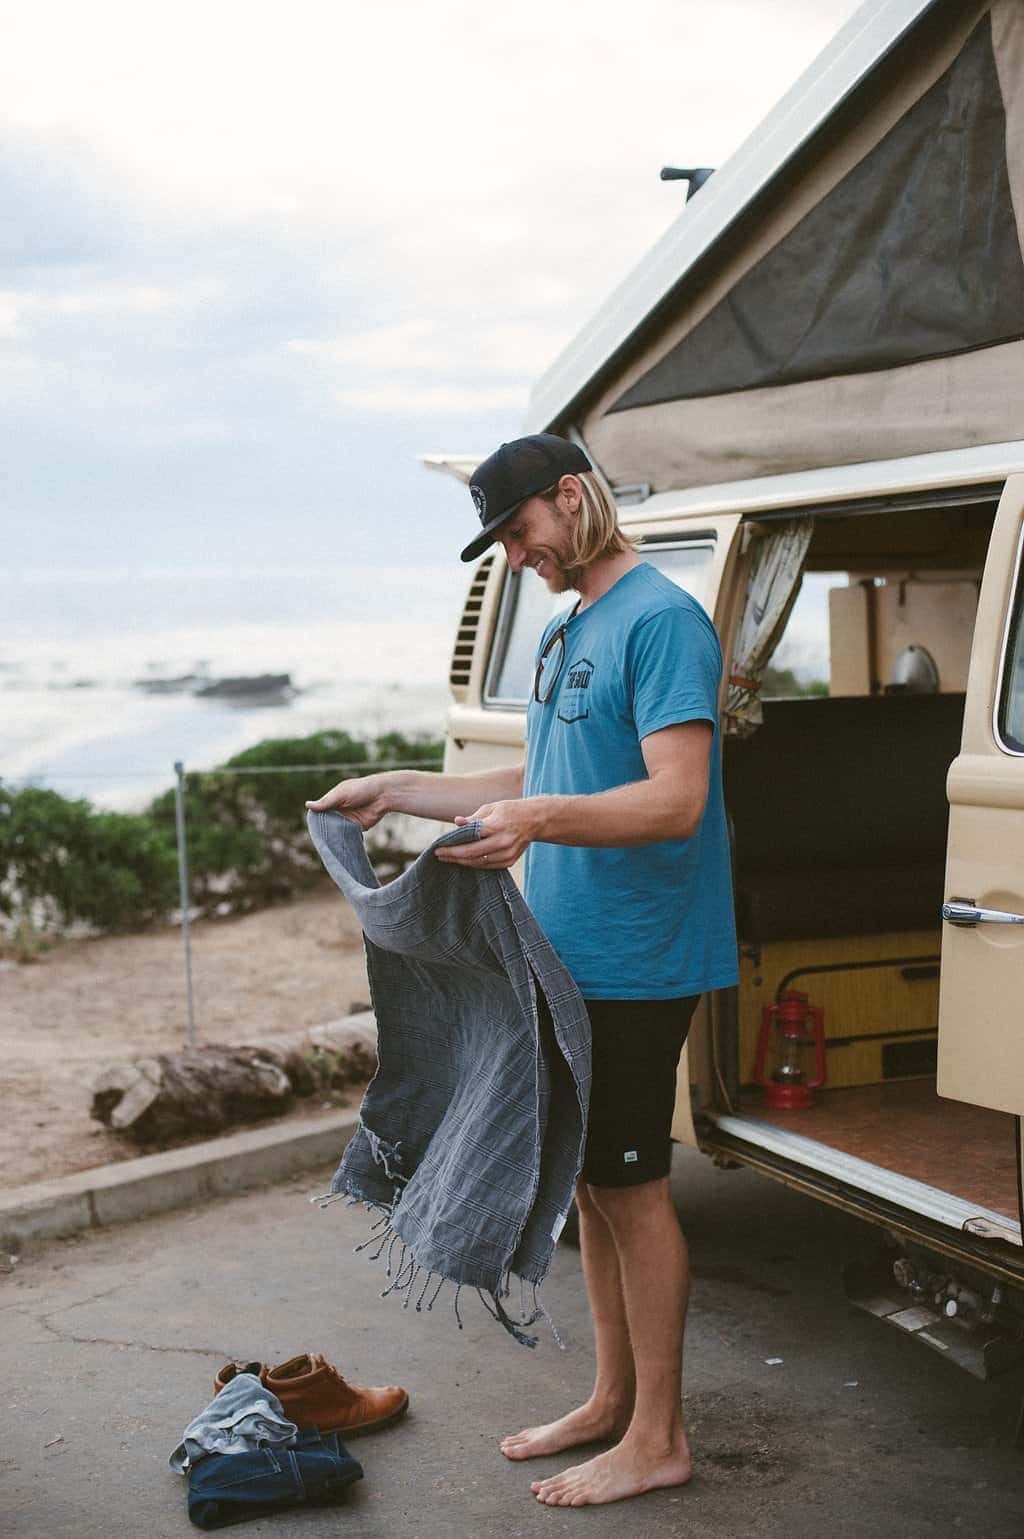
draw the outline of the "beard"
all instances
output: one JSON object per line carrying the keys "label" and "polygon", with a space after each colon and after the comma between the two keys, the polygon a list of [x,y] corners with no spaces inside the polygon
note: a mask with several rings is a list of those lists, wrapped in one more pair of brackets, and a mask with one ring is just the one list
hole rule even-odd
{"label": "beard", "polygon": [[544,558],[551,569],[550,574],[541,578],[551,593],[557,595],[577,590],[584,567],[565,561],[560,553],[556,554],[549,551]]}
{"label": "beard", "polygon": [[553,568],[551,575],[544,579],[551,593],[560,594],[577,590],[581,578],[585,569],[573,560],[573,540],[570,532],[572,521],[559,514],[560,520],[564,520],[566,529],[565,537],[557,544],[552,544],[546,547],[546,559]]}
{"label": "beard", "polygon": [[580,580],[584,571],[584,566],[564,564],[559,561],[555,574],[549,581],[549,585],[553,593],[559,594],[578,590]]}

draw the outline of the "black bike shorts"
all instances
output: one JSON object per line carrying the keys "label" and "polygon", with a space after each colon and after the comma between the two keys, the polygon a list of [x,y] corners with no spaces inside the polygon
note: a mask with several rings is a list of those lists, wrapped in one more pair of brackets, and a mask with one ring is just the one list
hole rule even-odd
{"label": "black bike shorts", "polygon": [[629,1187],[658,1179],[670,1173],[671,1129],[675,1098],[677,1065],[700,995],[670,999],[585,1000],[592,1027],[592,1083],[587,1136],[581,1179],[596,1187]]}

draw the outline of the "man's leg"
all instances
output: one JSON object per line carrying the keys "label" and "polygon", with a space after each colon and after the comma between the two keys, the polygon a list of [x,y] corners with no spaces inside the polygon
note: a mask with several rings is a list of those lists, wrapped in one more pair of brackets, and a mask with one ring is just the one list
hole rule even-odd
{"label": "man's leg", "polygon": [[682,1422],[681,1389],[683,1335],[689,1292],[689,1265],[686,1245],[673,1208],[667,1177],[629,1188],[591,1188],[591,1199],[605,1221],[617,1251],[636,1378],[635,1406],[632,1419],[620,1442],[613,1449],[549,1479],[534,1482],[531,1487],[540,1502],[553,1505],[579,1505],[614,1501],[658,1487],[684,1484],[691,1476],[691,1457]]}
{"label": "man's leg", "polygon": [[583,1443],[621,1437],[629,1424],[634,1404],[635,1376],[622,1287],[618,1250],[607,1222],[596,1205],[585,1182],[579,1182],[576,1197],[579,1216],[581,1256],[594,1328],[596,1359],[595,1385],[587,1402],[552,1423],[529,1428],[505,1438],[499,1447],[510,1460],[553,1454]]}

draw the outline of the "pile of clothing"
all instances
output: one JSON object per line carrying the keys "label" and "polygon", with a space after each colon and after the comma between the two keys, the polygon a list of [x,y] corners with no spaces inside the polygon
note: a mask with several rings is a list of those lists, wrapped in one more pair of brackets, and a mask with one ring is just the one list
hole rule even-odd
{"label": "pile of clothing", "polygon": [[303,1354],[273,1368],[257,1361],[228,1363],[214,1378],[215,1398],[189,1423],[168,1462],[172,1470],[188,1478],[188,1517],[198,1528],[213,1529],[300,1505],[327,1505],[339,1502],[351,1484],[364,1476],[361,1464],[351,1456],[342,1439],[382,1429],[397,1420],[408,1408],[408,1393],[398,1385],[372,1388],[349,1384],[323,1354]]}

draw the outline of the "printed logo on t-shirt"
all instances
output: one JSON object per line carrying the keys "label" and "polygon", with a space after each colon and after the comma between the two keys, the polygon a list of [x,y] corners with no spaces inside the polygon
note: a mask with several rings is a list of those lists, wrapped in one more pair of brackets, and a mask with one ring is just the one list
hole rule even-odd
{"label": "printed logo on t-shirt", "polygon": [[559,698],[558,720],[570,724],[584,720],[589,716],[589,698],[588,694],[594,670],[594,663],[586,657],[581,657],[568,666]]}
{"label": "printed logo on t-shirt", "polygon": [[625,1152],[623,1157],[625,1163],[634,1163],[638,1161],[638,1152],[635,1150],[630,1150]]}

